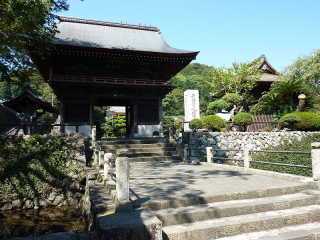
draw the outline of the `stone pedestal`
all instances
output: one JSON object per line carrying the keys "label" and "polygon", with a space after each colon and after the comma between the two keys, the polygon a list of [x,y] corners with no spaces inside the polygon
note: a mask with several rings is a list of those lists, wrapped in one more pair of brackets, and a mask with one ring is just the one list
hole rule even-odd
{"label": "stone pedestal", "polygon": [[311,149],[312,166],[312,170],[313,178],[315,181],[319,181],[320,179],[320,142],[316,142],[311,144],[312,150]]}

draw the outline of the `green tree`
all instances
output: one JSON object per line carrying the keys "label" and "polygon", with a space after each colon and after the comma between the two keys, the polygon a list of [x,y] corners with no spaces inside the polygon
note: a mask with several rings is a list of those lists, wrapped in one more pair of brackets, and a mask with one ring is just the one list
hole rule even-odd
{"label": "green tree", "polygon": [[40,58],[46,56],[49,52],[51,42],[55,39],[56,29],[56,25],[54,21],[58,17],[54,14],[60,11],[69,9],[66,0],[2,0],[0,3],[0,82],[14,83],[20,85],[29,82],[30,78],[32,75],[34,67],[30,59],[27,54],[27,50],[36,52]]}
{"label": "green tree", "polygon": [[320,49],[312,51],[309,55],[300,57],[290,66],[286,67],[279,80],[271,85],[270,91],[266,93],[259,99],[258,103],[253,110],[255,113],[259,113],[272,110],[279,110],[286,109],[289,107],[293,110],[297,109],[298,103],[298,95],[302,93],[306,95],[306,104],[305,108],[312,111],[319,109],[320,91]]}
{"label": "green tree", "polygon": [[[45,82],[44,81],[37,71],[34,70],[30,76],[30,79],[28,84],[31,88],[33,92],[43,100],[51,103],[52,99],[53,91],[49,84]],[[21,94],[26,84],[21,85],[11,84],[4,82],[0,82],[0,99],[5,100],[10,100],[16,97],[20,94]]]}
{"label": "green tree", "polygon": [[163,116],[174,116],[183,115],[184,113],[184,93],[182,89],[177,88],[173,90],[173,91],[166,95],[162,102],[163,108]]}
{"label": "green tree", "polygon": [[264,73],[259,67],[261,63],[259,59],[249,63],[240,63],[234,62],[230,68],[223,67],[217,68],[213,67],[211,72],[212,76],[210,80],[206,82],[207,88],[212,92],[212,96],[219,97],[227,94],[234,93],[238,94],[242,97],[242,101],[237,103],[236,107],[237,109],[241,106],[247,109],[249,108],[253,101],[253,98],[251,94],[251,90],[256,86],[258,81]]}

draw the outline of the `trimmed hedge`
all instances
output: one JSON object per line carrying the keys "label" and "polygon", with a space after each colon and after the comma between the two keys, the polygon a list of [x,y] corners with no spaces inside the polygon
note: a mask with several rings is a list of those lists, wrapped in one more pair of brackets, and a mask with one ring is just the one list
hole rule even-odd
{"label": "trimmed hedge", "polygon": [[293,114],[298,116],[301,118],[301,122],[295,124],[296,128],[296,130],[305,131],[319,131],[320,129],[320,116],[314,113],[308,112],[294,112],[290,114]]}
{"label": "trimmed hedge", "polygon": [[[259,161],[280,163],[297,165],[312,166],[311,156],[304,154],[270,153],[261,153],[253,158],[254,160]],[[316,142],[320,142],[320,133],[315,133],[303,138],[300,141],[296,139],[285,139],[284,144],[273,147],[269,147],[264,150],[285,151],[304,151],[308,152],[311,151],[311,143]],[[312,170],[310,169],[294,167],[279,166],[266,164],[252,163],[253,168],[284,173],[306,176],[311,177],[312,175]]]}
{"label": "trimmed hedge", "polygon": [[243,99],[244,98],[240,95],[236,93],[229,93],[222,97],[223,100],[230,104],[237,104],[241,103],[241,102]]}
{"label": "trimmed hedge", "polygon": [[226,128],[226,121],[220,117],[215,115],[208,115],[210,116],[206,116],[202,119],[203,125],[203,127],[209,130],[216,131],[221,131]]}
{"label": "trimmed hedge", "polygon": [[291,130],[295,130],[296,128],[295,126],[296,124],[301,122],[301,118],[297,115],[290,113],[291,114],[287,114],[283,116],[279,119],[280,127],[282,128],[287,127]]}
{"label": "trimmed hedge", "polygon": [[201,129],[203,127],[203,123],[202,123],[201,119],[195,118],[191,120],[189,124],[189,128],[194,130],[195,129]]}
{"label": "trimmed hedge", "polygon": [[221,100],[217,100],[213,102],[210,102],[208,105],[206,114],[208,115],[212,115],[214,114],[222,111],[222,109],[225,109],[229,107],[229,105],[225,100],[219,99]]}
{"label": "trimmed hedge", "polygon": [[241,112],[237,114],[236,114],[233,119],[232,122],[236,125],[240,127],[240,130],[245,131],[246,131],[246,127],[251,124],[252,124],[253,120],[253,118],[251,114],[245,112]]}

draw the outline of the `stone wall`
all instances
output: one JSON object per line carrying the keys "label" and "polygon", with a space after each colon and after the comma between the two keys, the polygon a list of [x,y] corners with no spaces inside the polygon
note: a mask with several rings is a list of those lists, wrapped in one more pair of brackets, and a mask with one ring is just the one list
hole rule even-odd
{"label": "stone wall", "polygon": [[[297,131],[293,132],[185,132],[186,136],[183,138],[186,139],[190,148],[190,154],[189,159],[192,160],[205,159],[206,155],[205,147],[213,147],[213,149],[231,149],[242,150],[245,146],[255,150],[260,150],[266,147],[271,146],[275,146],[281,144],[286,139],[290,141],[290,139],[296,139],[300,140],[302,137],[314,134],[315,133],[320,133],[320,132],[300,132]],[[214,151],[213,154],[217,157],[225,157],[241,159],[243,155],[242,151],[235,152],[223,151]]]}
{"label": "stone wall", "polygon": [[[85,144],[87,139],[83,133],[72,133],[70,134],[56,134],[55,136],[65,137],[68,143],[72,144],[73,149],[65,149],[65,151],[74,151],[72,154],[75,156],[76,160],[79,164],[79,169],[78,173],[74,173],[70,172],[67,177],[64,181],[63,192],[57,191],[53,188],[52,192],[45,198],[29,199],[15,199],[9,202],[0,202],[0,210],[27,209],[43,207],[56,206],[74,206],[82,203],[85,187],[85,182],[86,172],[85,165],[86,167]],[[42,137],[46,138],[50,138],[52,136],[47,134]],[[29,135],[26,135],[25,138],[29,137]]]}

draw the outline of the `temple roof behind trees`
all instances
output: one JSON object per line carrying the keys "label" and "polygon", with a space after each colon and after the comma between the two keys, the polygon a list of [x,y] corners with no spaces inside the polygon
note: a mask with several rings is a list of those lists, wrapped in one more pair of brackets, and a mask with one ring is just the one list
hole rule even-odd
{"label": "temple roof behind trees", "polygon": [[54,109],[51,105],[51,104],[42,100],[32,92],[31,88],[27,85],[25,89],[20,95],[13,99],[2,103],[5,106],[19,113],[22,113],[27,106],[29,104],[36,107],[38,109],[42,109],[45,111],[53,113]]}
{"label": "temple roof behind trees", "polygon": [[132,51],[139,52],[148,52],[164,54],[191,55],[196,56],[199,52],[188,51],[170,47],[165,41],[158,27],[111,22],[77,18],[60,16],[61,20],[57,22],[57,27],[60,32],[55,36],[59,39],[53,43],[61,45],[107,49]]}
{"label": "temple roof behind trees", "polygon": [[261,63],[258,69],[264,70],[266,74],[263,75],[258,82],[263,83],[261,82],[266,82],[271,83],[277,81],[279,74],[272,66],[268,61],[265,55],[264,54],[260,56],[259,59]]}

